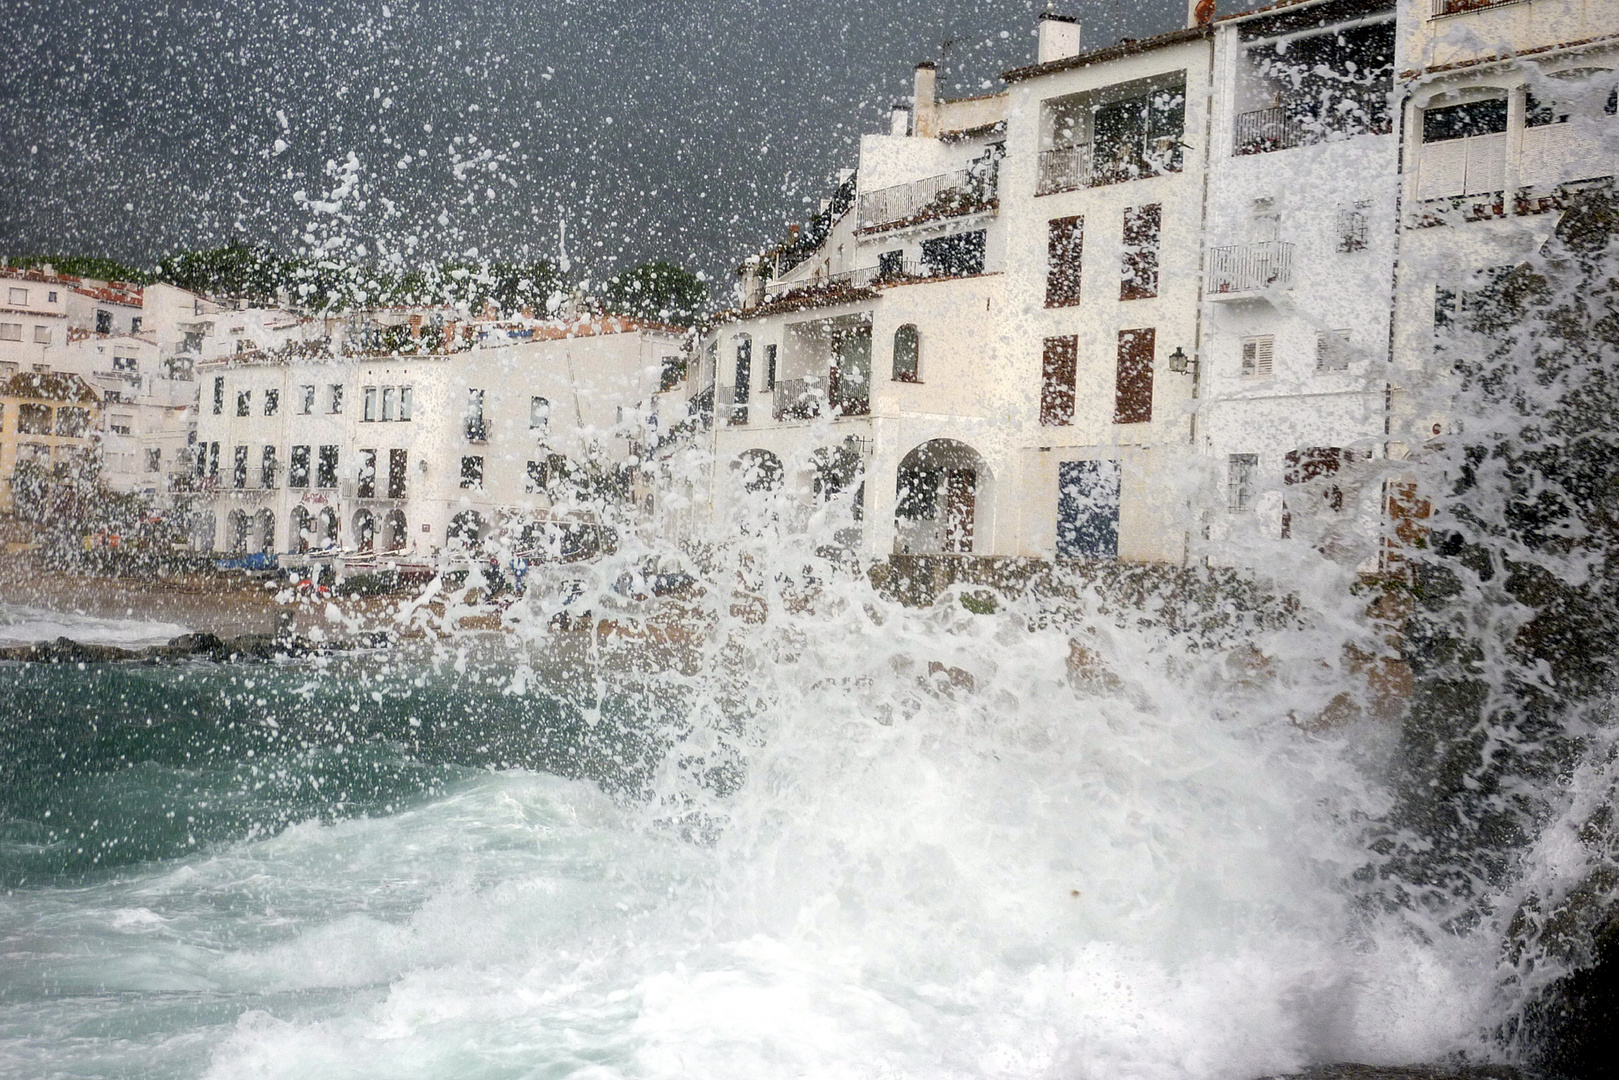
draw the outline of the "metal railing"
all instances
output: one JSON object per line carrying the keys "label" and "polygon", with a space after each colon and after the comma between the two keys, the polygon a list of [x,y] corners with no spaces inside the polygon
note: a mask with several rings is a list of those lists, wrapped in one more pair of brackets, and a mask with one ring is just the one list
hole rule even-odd
{"label": "metal railing", "polygon": [[1036,194],[1040,195],[1091,187],[1092,176],[1093,151],[1089,144],[1082,145],[1043,151],[1038,156],[1038,174]]}
{"label": "metal railing", "polygon": [[1432,0],[1431,18],[1436,18],[1489,8],[1524,2],[1526,0]]}
{"label": "metal railing", "polygon": [[720,385],[716,388],[715,403],[715,415],[730,426],[745,426],[748,422],[748,404],[747,396],[745,392],[741,401],[737,400],[736,387],[732,385]]}
{"label": "metal railing", "polygon": [[1280,105],[1238,114],[1235,120],[1235,153],[1239,155],[1256,154],[1306,145],[1319,140],[1295,119],[1289,106]]}
{"label": "metal railing", "polygon": [[911,222],[927,221],[962,215],[992,208],[996,199],[998,172],[992,165],[956,170],[919,180],[883,188],[860,194],[857,225],[860,230],[871,230]]}
{"label": "metal railing", "polygon": [[1212,248],[1209,272],[1209,290],[1211,294],[1224,295],[1253,293],[1272,288],[1287,288],[1291,286],[1294,244],[1278,241],[1267,241],[1251,244]]}
{"label": "metal railing", "polygon": [[812,377],[792,379],[778,379],[773,390],[773,414],[776,420],[805,420],[813,418],[819,414],[824,395],[820,380]]}

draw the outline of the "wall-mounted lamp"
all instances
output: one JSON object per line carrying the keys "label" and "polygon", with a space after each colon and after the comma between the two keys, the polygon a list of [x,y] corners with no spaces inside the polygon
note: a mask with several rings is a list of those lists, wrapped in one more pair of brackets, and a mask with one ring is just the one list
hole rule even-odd
{"label": "wall-mounted lamp", "polygon": [[1169,371],[1177,374],[1196,373],[1198,361],[1194,358],[1188,357],[1182,347],[1178,346],[1168,358]]}

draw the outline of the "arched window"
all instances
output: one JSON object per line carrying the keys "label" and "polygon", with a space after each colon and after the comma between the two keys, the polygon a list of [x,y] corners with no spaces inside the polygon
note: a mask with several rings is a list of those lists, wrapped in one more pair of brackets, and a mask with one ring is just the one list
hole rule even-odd
{"label": "arched window", "polygon": [[894,334],[892,377],[894,381],[919,382],[919,335],[917,327],[913,324],[906,324],[899,327]]}

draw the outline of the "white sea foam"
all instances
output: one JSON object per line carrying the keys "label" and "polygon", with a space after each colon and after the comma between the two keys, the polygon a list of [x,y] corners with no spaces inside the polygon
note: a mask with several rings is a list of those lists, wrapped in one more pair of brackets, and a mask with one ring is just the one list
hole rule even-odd
{"label": "white sea foam", "polygon": [[0,646],[28,645],[66,637],[81,643],[132,648],[161,645],[189,631],[187,627],[174,623],[128,618],[111,618],[59,612],[27,606],[0,603]]}

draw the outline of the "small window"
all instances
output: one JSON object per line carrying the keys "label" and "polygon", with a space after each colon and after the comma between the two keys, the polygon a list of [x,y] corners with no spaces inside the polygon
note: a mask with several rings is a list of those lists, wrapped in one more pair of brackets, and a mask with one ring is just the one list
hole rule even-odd
{"label": "small window", "polygon": [[765,356],[766,362],[763,388],[765,392],[773,392],[777,382],[777,368],[778,346],[774,344],[768,344],[765,350]]}
{"label": "small window", "polygon": [[362,422],[376,422],[378,417],[378,392],[376,387],[364,387],[363,392],[363,401]]}
{"label": "small window", "polygon": [[25,288],[13,287],[9,289],[9,303],[16,305],[26,305],[28,302],[28,294]]}
{"label": "small window", "polygon": [[115,404],[124,402],[123,392],[120,390],[108,389],[103,392],[103,402],[109,404]]}
{"label": "small window", "polygon": [[895,331],[893,343],[892,377],[895,381],[912,382],[919,382],[919,329],[913,324],[904,324]]}
{"label": "small window", "polygon": [[1274,337],[1269,335],[1246,338],[1242,344],[1241,375],[1246,378],[1260,378],[1272,376],[1273,371]]}
{"label": "small window", "polygon": [[1316,372],[1339,371],[1347,370],[1349,365],[1350,347],[1349,343],[1350,333],[1348,329],[1338,329],[1329,331],[1317,331]]}
{"label": "small window", "polygon": [[261,465],[261,483],[264,488],[269,489],[275,486],[277,471],[277,462],[276,447],[267,445],[262,448]]}
{"label": "small window", "polygon": [[113,331],[113,317],[111,311],[99,310],[95,314],[96,324],[96,333],[102,335],[110,335]]}
{"label": "small window", "polygon": [[1120,300],[1131,300],[1157,297],[1159,287],[1159,252],[1162,211],[1162,204],[1151,204],[1144,206],[1126,208],[1124,212],[1122,247]]}
{"label": "small window", "polygon": [[233,460],[232,483],[234,488],[241,489],[246,487],[249,467],[249,447],[245,445],[236,445],[233,451]]}
{"label": "small window", "polygon": [[1079,302],[1081,293],[1083,231],[1083,217],[1075,216],[1048,221],[1048,249],[1045,303],[1047,307],[1069,306]]}
{"label": "small window", "polygon": [[344,387],[340,384],[332,384],[329,388],[329,410],[331,414],[341,414],[343,409],[343,399]]}
{"label": "small window", "polygon": [[401,499],[406,497],[408,453],[406,449],[390,449],[389,454],[387,497],[391,499]]}
{"label": "small window", "polygon": [[145,451],[146,471],[150,473],[155,473],[160,472],[162,467],[161,460],[161,448],[147,448]]}
{"label": "small window", "polygon": [[375,497],[375,487],[377,459],[377,451],[373,449],[360,449],[360,465],[357,480],[356,497],[362,499],[370,499]]}
{"label": "small window", "polygon": [[1505,132],[1507,125],[1507,100],[1503,97],[1425,110],[1423,122],[1423,143],[1431,143]]}
{"label": "small window", "polygon": [[464,420],[464,433],[467,440],[473,442],[484,442],[487,437],[487,429],[484,418],[484,390],[468,388]]}
{"label": "small window", "polygon": [[531,430],[543,434],[548,431],[550,415],[550,404],[547,398],[539,396],[531,397],[529,426]]}
{"label": "small window", "polygon": [[659,392],[667,392],[676,388],[684,377],[685,367],[683,358],[678,355],[667,355],[661,358]]}
{"label": "small window", "polygon": [[316,485],[321,488],[335,488],[337,483],[339,455],[337,445],[321,445],[319,451]]}
{"label": "small window", "polygon": [[251,394],[250,390],[240,390],[237,395],[236,414],[239,417],[246,417],[250,415],[251,409]]}
{"label": "small window", "polygon": [[212,411],[214,415],[223,415],[225,390],[223,377],[215,377],[213,384]]}
{"label": "small window", "polygon": [[398,419],[403,422],[412,420],[412,411],[413,391],[411,386],[400,387],[399,410]]}
{"label": "small window", "polygon": [[307,445],[296,445],[291,448],[288,477],[288,487],[297,489],[308,488],[310,480],[311,447]]}
{"label": "small window", "polygon": [[54,304],[58,302],[58,292],[53,290],[54,291],[48,291],[47,296],[47,303]]}
{"label": "small window", "polygon": [[51,334],[50,327],[42,325],[36,325],[34,329],[34,334],[33,339],[36,344],[49,344],[51,340]]}
{"label": "small window", "polygon": [[1078,335],[1069,335],[1044,339],[1039,423],[1044,426],[1063,426],[1071,424],[1074,418]]}
{"label": "small window", "polygon": [[312,415],[315,398],[315,385],[301,385],[300,389],[300,414],[307,415]]}
{"label": "small window", "polygon": [[133,334],[140,332],[142,325],[142,317],[138,316],[131,317],[131,323],[130,332]]}
{"label": "small window", "polygon": [[529,493],[537,493],[545,491],[547,487],[547,473],[546,462],[540,461],[527,461],[526,466],[526,476],[525,491]]}
{"label": "small window", "polygon": [[19,323],[6,323],[0,322],[0,340],[21,341],[22,339],[23,324]]}
{"label": "small window", "polygon": [[384,387],[381,391],[381,422],[393,422],[397,415],[397,408],[398,390],[394,387]]}
{"label": "small window", "polygon": [[279,390],[275,388],[267,388],[264,393],[264,416],[273,416],[277,414],[279,406]]}
{"label": "small window", "polygon": [[880,253],[878,257],[878,279],[882,281],[891,281],[896,280],[904,276],[904,251],[900,249]]}
{"label": "small window", "polygon": [[113,370],[119,372],[130,373],[132,374],[138,372],[139,363],[137,357],[114,355],[113,360]]}
{"label": "small window", "polygon": [[1337,215],[1338,252],[1347,253],[1363,250],[1367,247],[1367,222],[1369,202],[1356,202],[1352,207],[1340,209]]}
{"label": "small window", "polygon": [[484,460],[482,456],[462,456],[461,462],[459,486],[464,489],[481,489],[483,482]]}
{"label": "small window", "polygon": [[1232,512],[1245,512],[1252,509],[1255,500],[1258,463],[1258,456],[1254,454],[1233,454],[1228,456],[1228,476],[1227,499],[1228,510]]}

